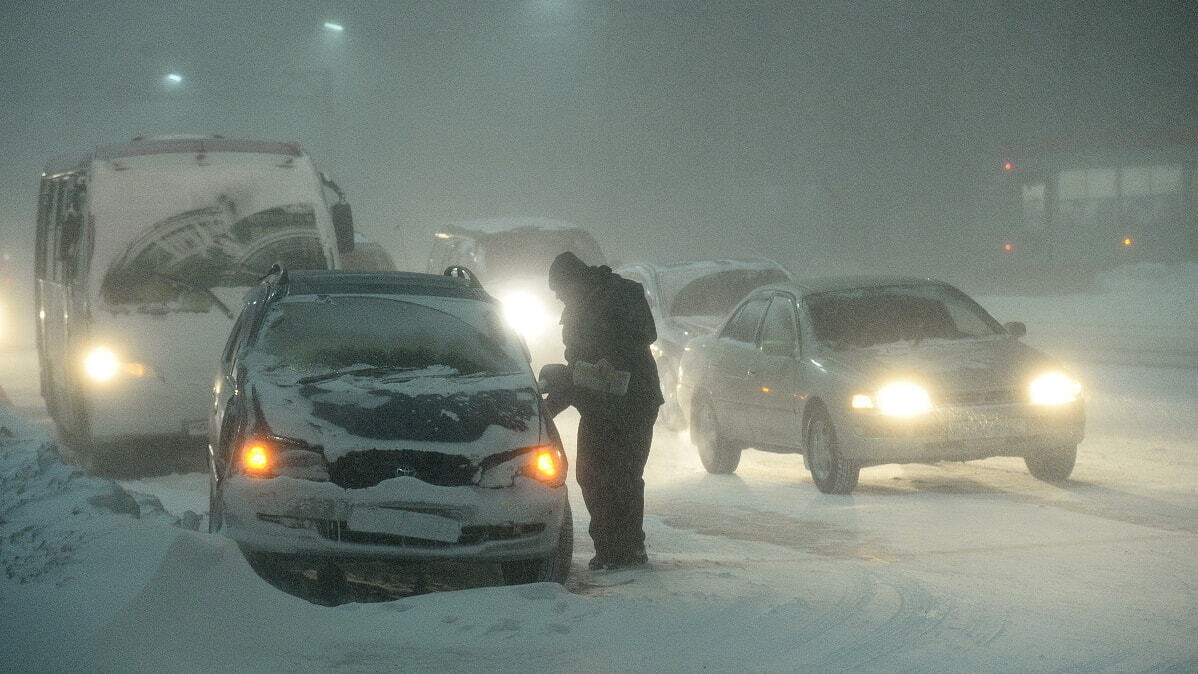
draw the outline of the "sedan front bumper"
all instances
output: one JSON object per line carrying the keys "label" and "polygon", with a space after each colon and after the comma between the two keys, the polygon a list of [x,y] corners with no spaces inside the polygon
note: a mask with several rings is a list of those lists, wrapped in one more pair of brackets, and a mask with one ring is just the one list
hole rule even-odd
{"label": "sedan front bumper", "polygon": [[434,486],[411,477],[397,477],[365,489],[345,489],[332,483],[282,477],[260,479],[234,475],[227,479],[221,490],[223,509],[221,533],[237,541],[244,549],[297,556],[422,561],[445,560],[480,562],[514,561],[548,557],[557,549],[561,527],[573,525],[565,519],[567,487],[552,488],[519,476],[512,486],[494,489],[469,486]]}
{"label": "sedan front bumper", "polygon": [[1025,457],[1046,449],[1077,445],[1084,438],[1084,410],[1081,401],[1057,407],[1039,407],[1031,405],[994,405],[939,409],[917,417],[903,417],[847,412],[838,425],[838,448],[842,456],[863,465],[944,460],[970,460],[1001,456]]}

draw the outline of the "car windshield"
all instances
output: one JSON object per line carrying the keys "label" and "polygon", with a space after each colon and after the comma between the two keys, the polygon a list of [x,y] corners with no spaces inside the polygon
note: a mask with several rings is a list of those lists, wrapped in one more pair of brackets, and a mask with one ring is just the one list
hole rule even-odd
{"label": "car windshield", "polygon": [[1005,334],[1003,328],[976,303],[963,293],[950,287],[929,284],[875,287],[829,292],[808,296],[805,301],[809,311],[816,337],[821,342],[834,348],[866,347],[907,341],[972,339]]}
{"label": "car windshield", "polygon": [[684,316],[722,316],[729,312],[731,308],[753,290],[765,284],[788,281],[787,274],[780,269],[738,269],[716,273],[694,280],[680,290],[670,304],[670,315],[679,317]]}
{"label": "car windshield", "polygon": [[575,230],[530,229],[502,233],[488,236],[485,241],[483,254],[487,280],[497,280],[528,277],[541,277],[547,275],[550,264],[557,255],[566,251],[572,252],[587,264],[596,265],[605,263],[605,259],[598,245],[590,235],[583,231]]}
{"label": "car windshield", "polygon": [[292,269],[323,269],[328,267],[316,222],[315,207],[312,203],[296,203],[273,207],[240,217],[233,217],[233,208],[217,205],[180,212],[150,225],[106,271],[100,289],[100,297],[109,305],[162,306],[169,303],[172,310],[206,311],[213,302],[207,290],[216,287],[250,286],[277,261]]}
{"label": "car windshield", "polygon": [[307,377],[356,372],[378,376],[415,372],[448,375],[491,375],[517,373],[522,370],[523,352],[516,338],[510,333],[491,306],[472,300],[449,300],[437,307],[391,297],[322,295],[286,298],[269,310],[256,342],[256,351],[266,357],[252,361],[271,371],[285,370]]}

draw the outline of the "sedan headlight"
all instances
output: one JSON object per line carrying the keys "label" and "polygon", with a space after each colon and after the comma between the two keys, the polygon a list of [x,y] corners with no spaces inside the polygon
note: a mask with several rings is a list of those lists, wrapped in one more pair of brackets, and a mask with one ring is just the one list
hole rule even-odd
{"label": "sedan headlight", "polygon": [[478,485],[487,488],[498,488],[514,486],[516,476],[520,476],[533,479],[551,487],[560,487],[565,483],[567,468],[566,457],[561,447],[550,444],[523,448],[503,453],[483,462],[483,468]]}
{"label": "sedan headlight", "polygon": [[885,385],[872,394],[859,393],[852,396],[851,405],[853,409],[873,409],[885,415],[900,416],[912,416],[930,411],[932,407],[930,397],[924,388],[911,382],[900,381]]}
{"label": "sedan headlight", "polygon": [[1029,386],[1029,399],[1033,404],[1044,405],[1057,405],[1077,401],[1081,394],[1081,384],[1062,372],[1050,372],[1041,375],[1034,379]]}
{"label": "sedan headlight", "polygon": [[520,291],[505,294],[501,299],[505,319],[509,325],[528,340],[535,338],[548,326],[553,319],[542,300],[536,294]]}

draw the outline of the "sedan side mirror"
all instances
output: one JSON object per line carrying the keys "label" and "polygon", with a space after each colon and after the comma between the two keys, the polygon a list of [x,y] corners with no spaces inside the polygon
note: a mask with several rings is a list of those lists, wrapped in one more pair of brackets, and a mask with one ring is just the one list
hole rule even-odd
{"label": "sedan side mirror", "polygon": [[1024,337],[1027,332],[1026,326],[1023,322],[1015,321],[1004,323],[1003,326],[1010,335],[1016,339]]}
{"label": "sedan side mirror", "polygon": [[556,363],[542,365],[539,375],[538,380],[540,386],[544,392],[548,392],[564,390],[568,389],[572,384],[572,376],[568,366],[564,364]]}

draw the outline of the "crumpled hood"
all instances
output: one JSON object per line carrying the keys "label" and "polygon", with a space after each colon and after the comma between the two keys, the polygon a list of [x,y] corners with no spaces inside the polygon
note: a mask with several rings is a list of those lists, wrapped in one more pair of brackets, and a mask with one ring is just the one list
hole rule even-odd
{"label": "crumpled hood", "polygon": [[905,377],[916,378],[943,391],[983,391],[1021,387],[1035,374],[1058,365],[1046,355],[1014,339],[1008,338],[975,340],[929,340],[916,345],[910,342],[891,344],[859,349],[849,349],[833,352],[831,360],[866,382],[878,383],[890,378]]}
{"label": "crumpled hood", "polygon": [[332,379],[303,383],[286,375],[256,377],[251,393],[262,418],[272,433],[323,448],[326,459],[331,462],[350,452],[371,449],[425,450],[459,455],[476,460],[494,453],[539,443],[541,428],[535,385],[529,374],[486,376],[463,376],[447,373],[448,368],[428,368],[420,374],[384,375],[348,372]]}

